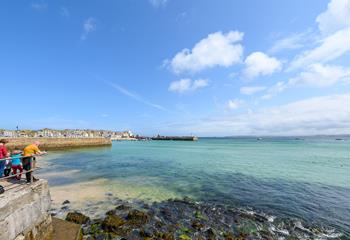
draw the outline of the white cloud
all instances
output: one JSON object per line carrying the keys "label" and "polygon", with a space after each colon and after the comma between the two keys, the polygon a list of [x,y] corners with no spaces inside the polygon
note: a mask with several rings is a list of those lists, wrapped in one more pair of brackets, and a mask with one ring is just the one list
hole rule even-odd
{"label": "white cloud", "polygon": [[197,134],[204,135],[215,136],[220,135],[224,136],[233,135],[299,135],[322,134],[341,134],[350,133],[350,109],[346,103],[350,102],[350,93],[347,94],[316,97],[294,102],[284,105],[263,109],[253,112],[228,116],[216,117],[201,119],[192,122],[176,123],[166,126],[179,132],[193,132]]}
{"label": "white cloud", "polygon": [[350,83],[350,68],[346,68],[339,66],[335,66],[318,64],[314,64],[309,67],[308,71],[301,72],[297,77],[293,78],[288,81],[288,85],[305,85],[319,87],[327,87],[341,82],[346,83]]}
{"label": "white cloud", "polygon": [[139,102],[149,106],[157,109],[160,110],[164,111],[169,112],[167,109],[162,106],[158,104],[155,104],[146,100],[142,97],[139,95],[128,90],[117,84],[116,84],[109,82],[105,82],[116,90],[125,95]]}
{"label": "white cloud", "polygon": [[240,89],[240,93],[246,95],[252,95],[256,93],[260,92],[266,89],[266,87],[262,86],[249,86],[247,87],[241,87]]}
{"label": "white cloud", "polygon": [[109,114],[101,114],[101,117],[105,118],[109,117]]}
{"label": "white cloud", "polygon": [[83,34],[81,35],[81,39],[84,40],[86,39],[89,34],[95,31],[96,31],[97,27],[96,19],[92,18],[91,16],[90,18],[86,19],[83,24]]}
{"label": "white cloud", "polygon": [[198,72],[205,69],[214,67],[219,66],[228,67],[240,62],[243,52],[243,45],[236,43],[243,39],[243,33],[236,31],[231,31],[227,33],[218,32],[209,34],[207,38],[203,39],[194,46],[192,50],[184,49],[180,52],[176,54],[174,58],[170,61],[170,65],[172,69],[175,73],[188,72]]}
{"label": "white cloud", "polygon": [[320,30],[322,33],[327,35],[335,32],[344,28],[350,27],[350,0],[331,0],[328,5],[328,7],[326,11],[317,16],[316,21]]}
{"label": "white cloud", "polygon": [[307,66],[316,62],[325,63],[338,58],[346,53],[350,51],[350,27],[345,29],[340,30],[333,34],[321,40],[321,44],[317,47],[309,51],[307,51],[296,57],[296,59],[292,61],[290,65],[289,70],[293,70]]}
{"label": "white cloud", "polygon": [[204,79],[193,80],[189,79],[182,79],[180,80],[171,82],[169,87],[169,91],[175,92],[182,93],[190,91],[194,91],[201,88],[208,86],[209,82],[208,80]]}
{"label": "white cloud", "polygon": [[243,103],[243,101],[238,99],[231,99],[233,100],[229,100],[227,104],[227,107],[231,110],[233,110],[239,108]]}
{"label": "white cloud", "polygon": [[296,77],[292,78],[285,82],[281,81],[275,84],[275,85],[268,89],[267,93],[261,98],[266,99],[270,99],[275,95],[282,92],[287,89],[300,86],[319,87],[319,88],[324,87],[329,87],[341,83],[346,84],[350,84],[350,68],[346,68],[341,66],[329,65],[325,65],[317,63],[318,64],[313,64],[308,66],[306,70],[298,74]]}
{"label": "white cloud", "polygon": [[317,16],[316,20],[319,29],[323,36],[318,42],[320,42],[316,48],[304,52],[295,58],[291,63],[288,70],[294,70],[300,68],[306,67],[311,64],[318,63],[326,63],[330,61],[334,60],[342,56],[350,51],[350,0],[331,0],[326,11]]}
{"label": "white cloud", "polygon": [[150,2],[152,6],[157,7],[165,6],[168,2],[170,0],[149,0],[149,2]]}
{"label": "white cloud", "polygon": [[259,76],[266,75],[270,75],[276,71],[280,71],[282,67],[282,63],[277,59],[269,56],[261,52],[255,52],[251,54],[245,59],[246,68],[243,70],[243,74],[246,78],[251,79]]}

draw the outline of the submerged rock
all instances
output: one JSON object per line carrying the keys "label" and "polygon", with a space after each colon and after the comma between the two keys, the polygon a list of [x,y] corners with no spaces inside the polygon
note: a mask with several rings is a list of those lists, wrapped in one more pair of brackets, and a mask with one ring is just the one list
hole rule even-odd
{"label": "submerged rock", "polygon": [[107,217],[103,220],[102,225],[101,224],[103,230],[108,231],[106,232],[120,233],[120,226],[124,225],[126,222],[126,221],[118,216],[114,215],[107,215]]}
{"label": "submerged rock", "polygon": [[[186,198],[146,204],[140,201],[133,205],[128,202],[118,200],[114,209],[106,212],[103,218],[87,221],[83,228],[83,233],[85,236],[91,236],[95,239],[123,239],[176,240],[174,239],[187,240],[191,239],[198,240],[225,240],[262,239],[266,240],[281,239],[341,239],[342,235],[336,232],[327,230],[316,226],[309,226],[302,222],[290,219],[273,218],[263,213],[256,212],[251,209],[241,209],[235,208],[221,204],[196,202]],[[82,222],[80,213],[70,213],[69,217],[71,221]]]}
{"label": "submerged rock", "polygon": [[200,230],[204,228],[204,223],[203,225],[200,221],[196,220],[193,220],[191,226],[196,230]]}
{"label": "submerged rock", "polygon": [[192,238],[185,234],[183,234],[179,236],[179,239],[182,240],[192,240]]}
{"label": "submerged rock", "polygon": [[75,222],[73,223],[80,224],[86,224],[90,219],[90,218],[86,216],[81,213],[77,212],[69,212],[66,217],[66,221]]}
{"label": "submerged rock", "polygon": [[127,216],[128,224],[135,225],[139,225],[146,224],[149,220],[150,218],[148,214],[144,212],[137,210],[131,210],[128,214]]}
{"label": "submerged rock", "polygon": [[125,204],[121,204],[119,205],[114,209],[117,210],[122,210],[120,211],[128,210],[132,208],[131,206]]}

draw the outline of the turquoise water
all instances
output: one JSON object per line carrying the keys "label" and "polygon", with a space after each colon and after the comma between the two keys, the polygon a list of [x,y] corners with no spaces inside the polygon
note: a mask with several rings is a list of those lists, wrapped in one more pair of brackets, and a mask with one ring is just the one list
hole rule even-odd
{"label": "turquoise water", "polygon": [[350,140],[337,141],[333,138],[308,138],[301,140],[290,138],[265,138],[260,141],[254,138],[224,138],[220,139],[201,139],[196,142],[157,141],[119,142],[114,142],[112,148],[100,148],[55,152],[45,161],[46,167],[45,171],[53,172],[64,172],[70,170],[77,170],[67,176],[47,175],[51,186],[62,186],[82,182],[89,182],[100,179],[107,179],[104,184],[109,185],[114,192],[121,197],[138,198],[151,201],[159,201],[172,197],[190,196],[199,200],[220,202],[244,207],[248,206],[277,216],[301,218],[309,222],[331,225],[344,231],[350,232]]}

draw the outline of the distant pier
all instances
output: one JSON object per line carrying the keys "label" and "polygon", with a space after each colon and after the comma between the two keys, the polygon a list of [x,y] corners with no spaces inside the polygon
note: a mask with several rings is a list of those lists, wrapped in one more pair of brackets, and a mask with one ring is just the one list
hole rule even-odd
{"label": "distant pier", "polygon": [[170,140],[177,141],[196,141],[199,139],[195,136],[158,136],[150,138],[153,140],[163,140],[172,141]]}

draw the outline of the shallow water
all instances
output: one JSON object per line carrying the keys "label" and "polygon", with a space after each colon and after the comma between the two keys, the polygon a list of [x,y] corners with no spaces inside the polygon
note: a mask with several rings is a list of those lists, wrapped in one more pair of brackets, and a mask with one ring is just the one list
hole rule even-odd
{"label": "shallow water", "polygon": [[[156,141],[114,142],[112,148],[100,148],[54,152],[39,161],[44,168],[41,175],[49,180],[55,200],[67,198],[72,201],[97,201],[99,193],[103,199],[103,192],[107,191],[122,199],[140,199],[148,201],[159,201],[171,198],[187,196],[200,200],[231,204],[235,206],[248,206],[277,216],[299,218],[313,223],[330,225],[350,233],[350,140],[337,141],[333,138],[308,138],[301,140],[290,138],[265,138],[260,141],[254,138],[225,138],[221,139],[201,139],[195,142]],[[97,196],[89,200],[88,194]],[[55,196],[55,189],[59,190]]]}

